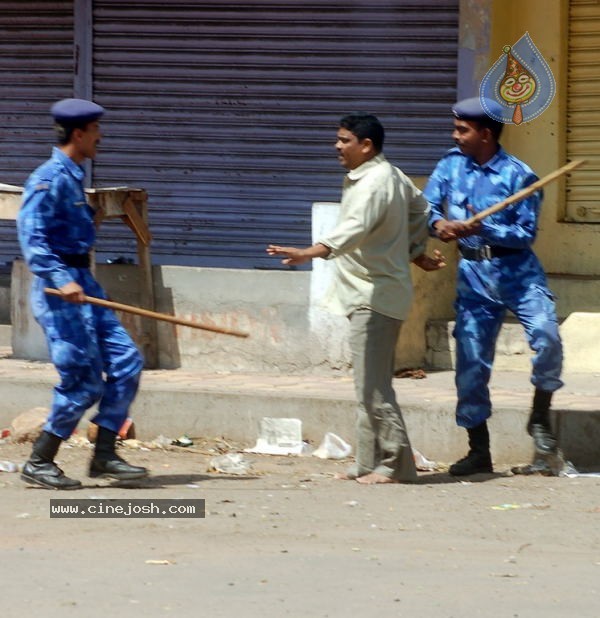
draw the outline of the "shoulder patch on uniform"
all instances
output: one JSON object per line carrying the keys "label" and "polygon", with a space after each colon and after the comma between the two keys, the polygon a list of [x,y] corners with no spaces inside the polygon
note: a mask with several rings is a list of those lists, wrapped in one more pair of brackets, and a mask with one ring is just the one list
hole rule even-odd
{"label": "shoulder patch on uniform", "polygon": [[49,186],[49,184],[47,183],[39,183],[34,187],[34,191],[41,191],[48,190]]}
{"label": "shoulder patch on uniform", "polygon": [[459,156],[463,157],[465,156],[458,147],[454,147],[450,149],[443,155],[442,159],[443,158],[446,158],[454,156]]}

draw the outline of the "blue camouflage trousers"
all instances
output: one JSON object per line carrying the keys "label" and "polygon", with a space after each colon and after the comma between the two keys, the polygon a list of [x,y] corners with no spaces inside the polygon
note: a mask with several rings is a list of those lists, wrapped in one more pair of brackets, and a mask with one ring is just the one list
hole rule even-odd
{"label": "blue camouflage trousers", "polygon": [[[137,392],[143,363],[142,357],[133,341],[112,310],[88,304],[74,304],[44,293],[45,280],[35,277],[32,286],[31,299],[34,316],[44,331],[51,359],[60,376],[60,383],[55,387],[51,411],[43,430],[66,439],[72,434],[85,411],[98,402],[98,413],[90,420],[100,426],[117,433],[127,418],[129,408]],[[89,296],[106,298],[105,293],[87,269],[70,269],[71,273]]]}
{"label": "blue camouflage trousers", "polygon": [[530,347],[534,352],[531,381],[536,388],[552,392],[563,386],[560,378],[563,356],[553,295],[547,287],[545,276],[537,258],[530,250],[521,253],[482,261],[460,260],[458,272],[457,299],[455,303],[456,325],[453,334],[456,340],[456,382],[458,399],[456,413],[457,424],[468,429],[483,423],[491,414],[491,404],[488,386],[494,359],[496,342],[507,308],[515,315],[523,326]]}

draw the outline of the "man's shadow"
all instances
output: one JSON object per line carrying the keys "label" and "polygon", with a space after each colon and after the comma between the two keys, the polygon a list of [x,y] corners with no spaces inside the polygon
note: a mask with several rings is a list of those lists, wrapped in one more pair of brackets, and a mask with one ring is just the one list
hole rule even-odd
{"label": "man's shadow", "polygon": [[447,472],[428,472],[419,474],[417,481],[413,484],[422,485],[447,484],[464,482],[473,483],[479,483],[486,482],[501,478],[506,478],[508,474],[499,472],[487,473],[482,473],[466,476],[454,476]]}
{"label": "man's shadow", "polygon": [[[106,479],[106,484],[100,485],[105,489],[113,488],[117,489],[121,488],[136,489],[159,489],[166,488],[170,486],[182,486],[193,485],[204,482],[213,480],[228,481],[249,481],[258,479],[260,477],[253,475],[190,474],[160,474],[149,476],[143,479],[124,481]],[[82,486],[83,489],[91,489],[101,486],[97,484],[91,484]]]}

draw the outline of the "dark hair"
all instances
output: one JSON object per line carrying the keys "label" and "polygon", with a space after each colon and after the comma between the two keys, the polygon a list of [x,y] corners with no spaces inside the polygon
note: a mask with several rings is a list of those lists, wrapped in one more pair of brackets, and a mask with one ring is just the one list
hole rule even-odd
{"label": "dark hair", "polygon": [[350,131],[361,141],[368,138],[372,141],[374,148],[378,153],[382,150],[383,146],[385,132],[382,125],[376,116],[362,112],[357,112],[343,116],[340,121],[339,126]]}
{"label": "dark hair", "polygon": [[489,128],[495,140],[498,141],[503,130],[504,124],[489,117],[488,118],[474,121],[477,122],[480,128]]}
{"label": "dark hair", "polygon": [[54,131],[59,145],[63,146],[69,143],[71,139],[72,134],[75,129],[85,130],[90,121],[85,122],[69,123],[62,124],[57,122],[54,123]]}

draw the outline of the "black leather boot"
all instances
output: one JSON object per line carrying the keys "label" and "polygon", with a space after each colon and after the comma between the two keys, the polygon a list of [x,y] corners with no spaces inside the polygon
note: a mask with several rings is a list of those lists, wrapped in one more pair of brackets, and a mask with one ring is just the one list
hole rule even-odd
{"label": "black leather boot", "polygon": [[115,447],[117,434],[103,427],[99,427],[96,442],[95,453],[90,465],[89,476],[94,478],[99,477],[111,478],[118,480],[131,480],[143,478],[148,475],[147,469],[143,467],[135,466],[129,464],[115,453]]}
{"label": "black leather boot", "polygon": [[470,449],[468,454],[457,462],[450,466],[449,473],[454,476],[465,476],[480,473],[489,473],[493,472],[493,468],[489,446],[489,435],[487,423],[485,422],[476,427],[468,429],[469,441],[469,445]]}
{"label": "black leather boot", "polygon": [[81,482],[77,480],[67,477],[64,473],[53,461],[63,439],[44,430],[34,445],[31,456],[25,464],[20,477],[27,483],[41,486],[50,489],[56,489],[67,490],[76,489],[81,487]]}
{"label": "black leather boot", "polygon": [[557,448],[557,441],[552,429],[550,419],[549,413],[553,392],[536,389],[534,396],[531,414],[527,426],[527,430],[529,434],[533,439],[536,451],[542,454],[551,454],[556,452]]}

